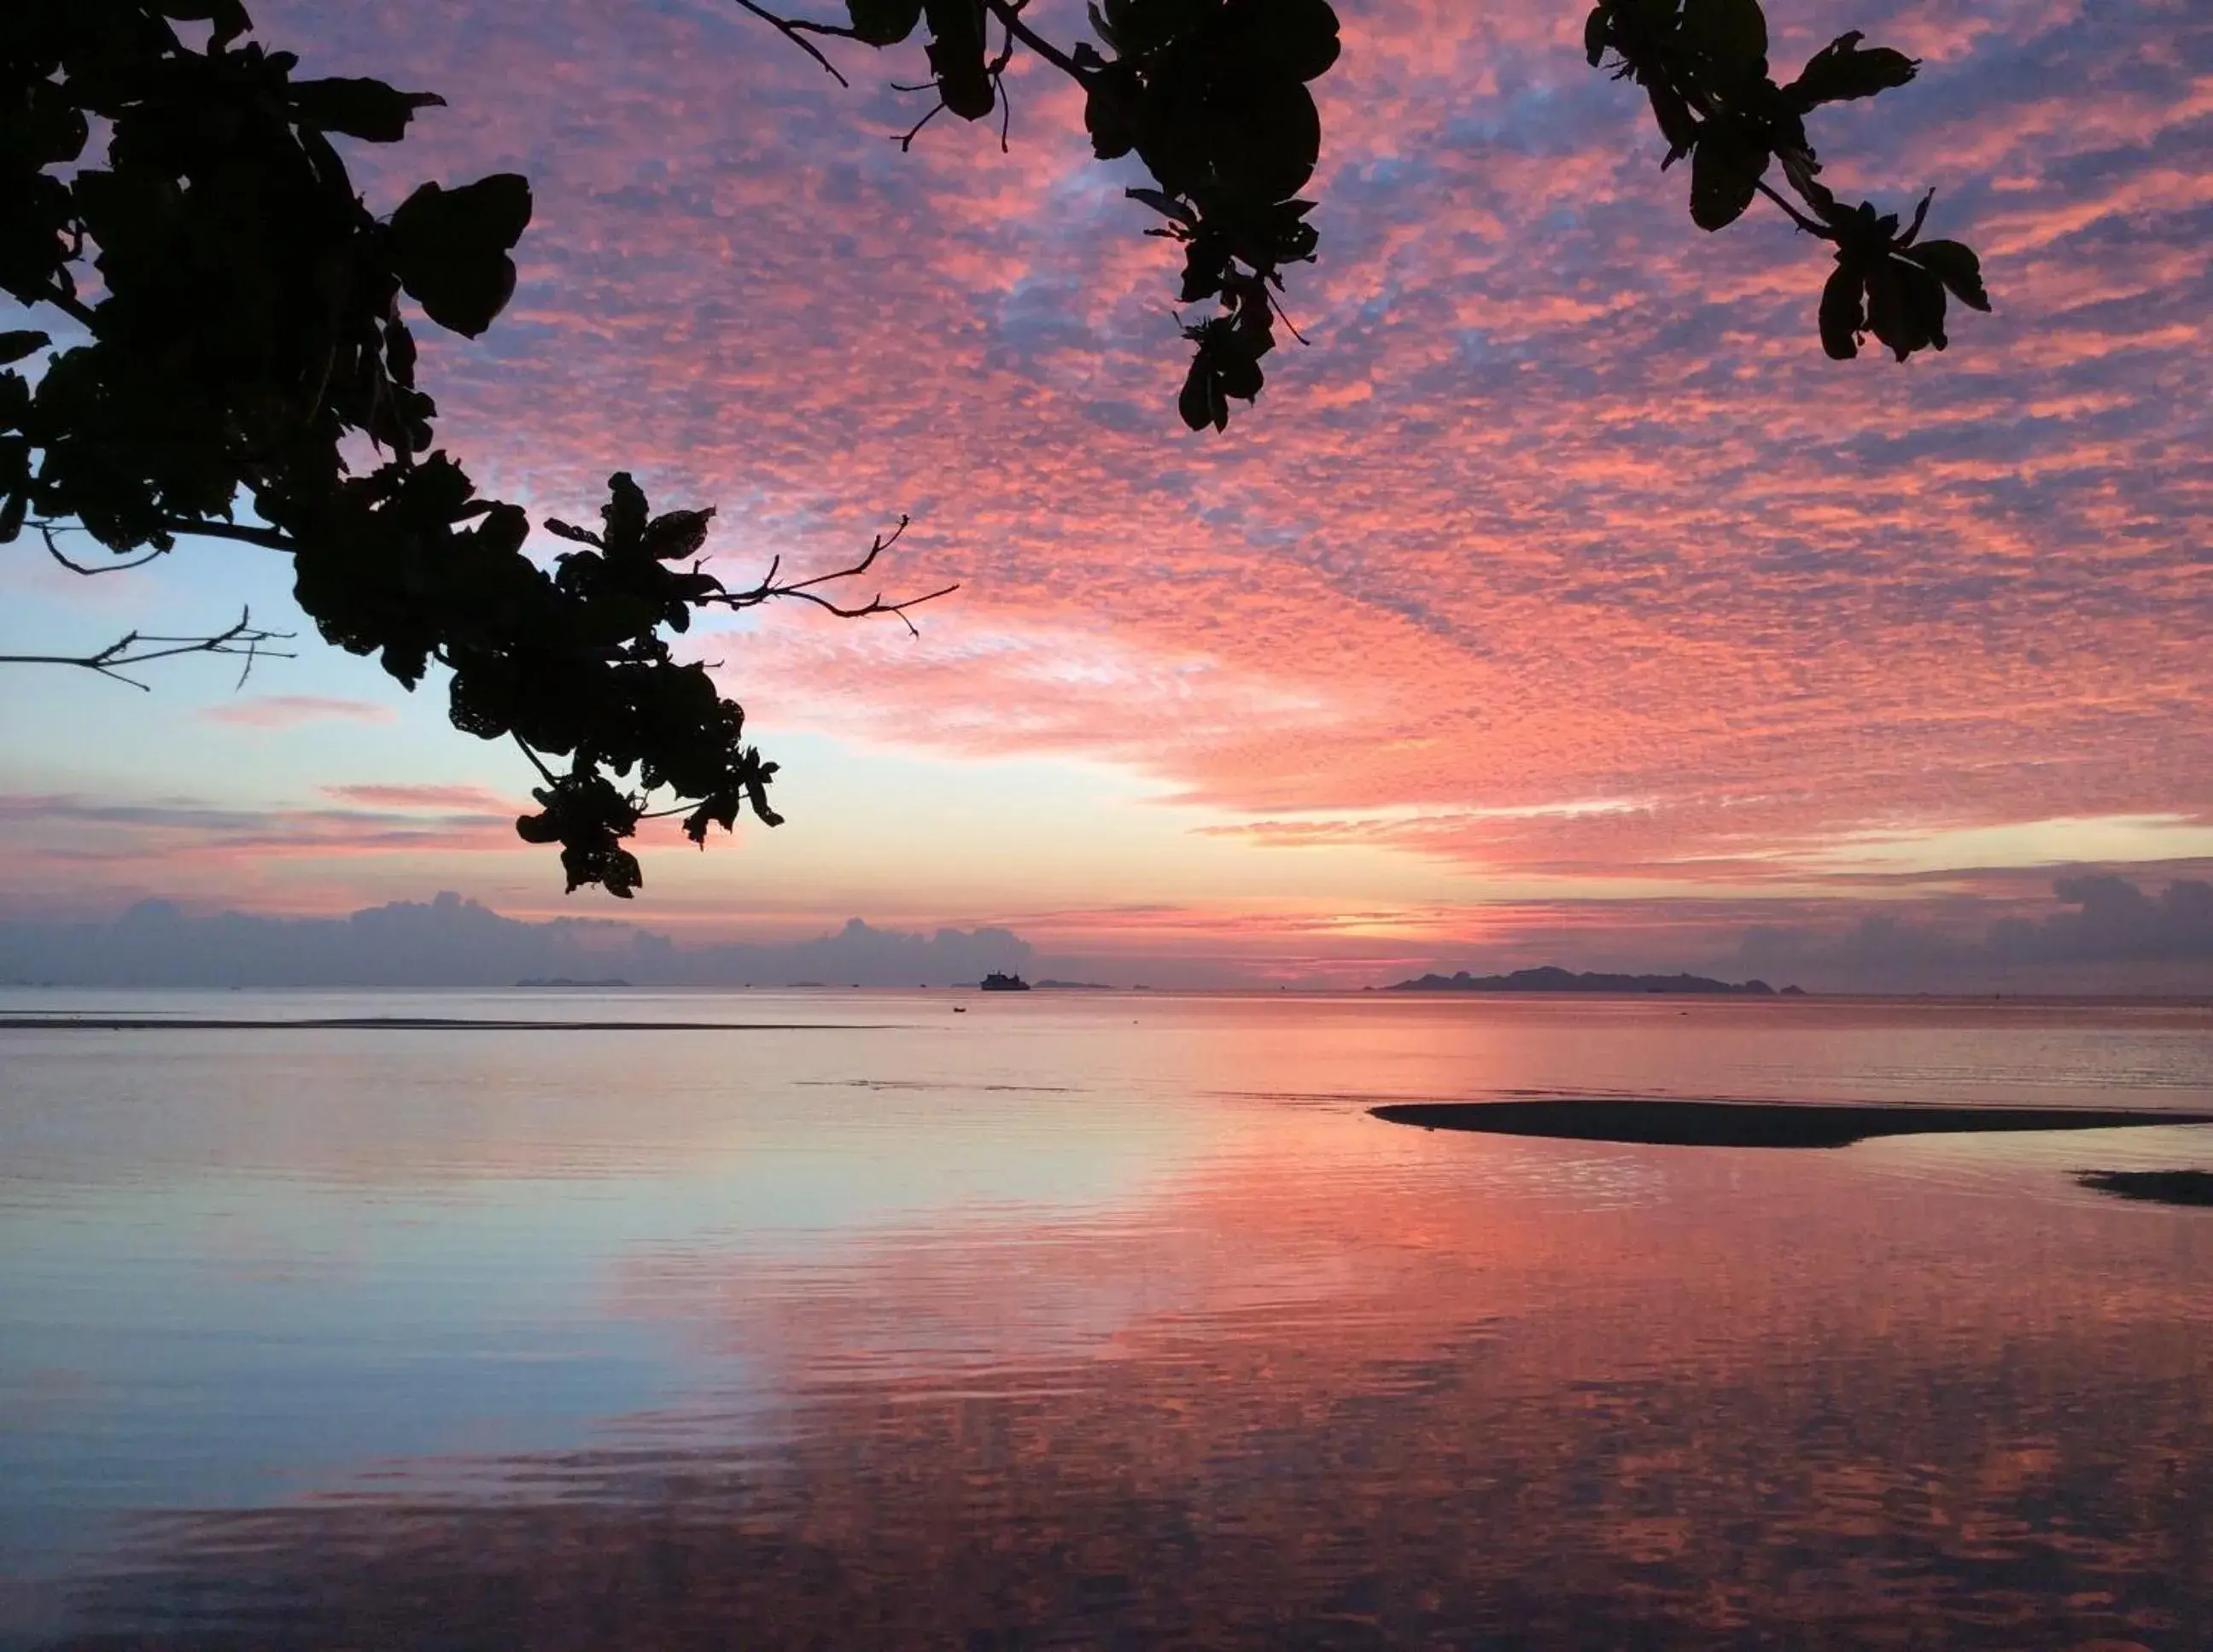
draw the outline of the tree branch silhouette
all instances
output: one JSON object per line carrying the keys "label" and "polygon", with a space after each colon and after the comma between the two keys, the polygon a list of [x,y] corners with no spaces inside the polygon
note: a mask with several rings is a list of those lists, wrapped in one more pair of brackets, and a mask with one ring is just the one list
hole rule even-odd
{"label": "tree branch silhouette", "polygon": [[[1301,198],[1320,156],[1320,117],[1308,88],[1338,58],[1338,19],[1326,0],[1105,0],[1087,9],[1096,42],[1056,45],[1024,18],[1027,0],[845,0],[846,25],[779,15],[752,0],[738,0],[829,65],[803,34],[832,35],[886,50],[919,34],[939,101],[898,139],[903,150],[945,109],[975,121],[999,107],[1005,146],[1005,70],[1017,44],[1082,87],[1094,155],[1105,161],[1135,153],[1154,183],[1125,192],[1167,221],[1144,231],[1184,247],[1180,302],[1216,306],[1181,332],[1195,347],[1177,405],[1187,426],[1226,430],[1232,399],[1254,400],[1265,381],[1260,360],[1273,349],[1286,266],[1314,260],[1319,241]],[[1820,338],[1830,356],[1849,357],[1870,332],[1903,360],[1923,347],[1945,348],[1945,297],[1988,310],[1976,255],[1958,241],[1923,241],[1869,204],[1847,209],[1822,185],[1803,119],[1819,106],[1872,96],[1913,80],[1918,65],[1895,50],[1862,47],[1862,33],[1851,30],[1815,55],[1787,86],[1768,76],[1766,19],[1759,0],[1600,0],[1585,20],[1586,57],[1644,88],[1668,149],[1661,168],[1691,159],[1692,221],[1708,231],[1723,229],[1763,193],[1804,230],[1833,244],[1837,263],[1820,303]],[[1003,52],[985,61],[985,21],[1003,27]],[[1765,181],[1773,168],[1802,206]]]}
{"label": "tree branch silhouette", "polygon": [[149,692],[149,686],[124,674],[125,668],[190,655],[210,655],[243,657],[246,661],[238,681],[242,686],[256,661],[264,657],[292,658],[292,653],[267,648],[268,643],[291,640],[294,633],[271,631],[253,626],[249,610],[242,610],[239,621],[218,633],[192,637],[154,635],[132,631],[101,649],[82,655],[19,654],[0,655],[0,664],[29,664],[80,668]]}
{"label": "tree branch silhouette", "polygon": [[850,83],[827,57],[804,36],[808,33],[850,37],[852,31],[799,20],[784,18],[769,11],[752,0],[734,0],[741,8],[770,23],[828,72],[843,87],[849,87]]}
{"label": "tree branch silhouette", "polygon": [[903,515],[889,534],[875,536],[867,552],[853,565],[801,581],[778,581],[781,558],[774,560],[759,584],[745,590],[723,591],[709,600],[735,612],[782,598],[805,600],[841,619],[858,619],[878,615],[898,616],[911,635],[920,634],[909,617],[910,611],[959,590],[958,583],[948,584],[919,596],[887,603],[881,593],[864,604],[845,606],[821,594],[817,587],[863,576],[882,554],[904,535],[910,520]]}
{"label": "tree branch silhouette", "polygon": [[[365,79],[296,77],[297,58],[255,41],[242,0],[35,0],[0,8],[0,290],[35,314],[46,306],[78,323],[85,340],[58,347],[46,332],[0,331],[0,544],[35,527],[55,561],[82,575],[139,567],[191,537],[252,545],[290,558],[296,598],[327,643],[377,661],[411,691],[441,667],[454,726],[485,740],[511,737],[539,769],[540,812],[516,823],[526,841],[558,845],[569,885],[632,894],[643,875],[625,844],[654,793],[678,798],[694,842],[745,812],[774,826],[765,792],[775,770],[744,737],[744,710],[670,646],[698,614],[791,597],[841,616],[908,615],[951,587],[906,600],[840,600],[834,582],[867,571],[886,539],[850,570],[731,592],[702,564],[712,509],[655,512],[628,472],[614,474],[596,533],[543,524],[553,535],[587,543],[546,564],[528,552],[533,524],[518,505],[484,497],[436,439],[435,403],[417,384],[416,326],[479,337],[505,308],[518,278],[512,255],[533,215],[528,182],[515,174],[418,187],[381,216],[364,203],[338,149],[341,142],[395,143],[439,97]],[[280,639],[247,617],[206,637],[131,634],[90,655],[8,655],[0,663],[76,667],[133,683],[127,669],[190,653],[243,655],[247,671]],[[61,533],[78,533],[115,561],[62,549]],[[207,24],[203,46],[180,38],[173,17]],[[98,301],[80,296],[79,268],[96,260]],[[796,24],[784,32],[837,73]]]}

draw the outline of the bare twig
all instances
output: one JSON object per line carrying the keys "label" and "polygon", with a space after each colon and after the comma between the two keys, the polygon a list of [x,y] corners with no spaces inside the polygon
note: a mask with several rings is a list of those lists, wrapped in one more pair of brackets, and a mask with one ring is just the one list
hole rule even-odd
{"label": "bare twig", "polygon": [[271,641],[291,640],[294,633],[267,631],[252,625],[249,610],[242,610],[240,620],[221,632],[210,636],[188,637],[151,635],[133,631],[103,649],[85,655],[0,655],[0,663],[60,665],[82,668],[149,692],[149,686],[125,674],[122,669],[192,653],[242,657],[246,662],[238,681],[243,686],[254,663],[261,657],[292,658],[292,653],[267,648]]}
{"label": "bare twig", "polygon": [[1295,339],[1302,345],[1310,346],[1310,342],[1300,331],[1274,292],[1263,283],[1262,290],[1270,305]]}
{"label": "bare twig", "polygon": [[777,575],[782,563],[777,558],[757,586],[741,591],[729,591],[709,600],[714,605],[725,607],[735,612],[785,597],[804,600],[840,618],[855,619],[889,613],[900,619],[912,635],[920,635],[909,615],[909,611],[959,589],[957,582],[924,594],[893,602],[886,601],[880,593],[865,604],[848,606],[821,594],[815,588],[864,575],[883,552],[897,542],[911,523],[904,515],[892,532],[875,536],[868,551],[851,566],[806,579],[778,582]]}
{"label": "bare twig", "polygon": [[1061,51],[1021,21],[1020,15],[1023,6],[1010,0],[985,0],[986,6],[991,14],[999,19],[1011,34],[1064,73],[1081,81],[1083,77],[1082,69],[1071,56]]}
{"label": "bare twig", "polygon": [[[1058,48],[1021,20],[1028,0],[984,0],[989,14],[1000,21],[1006,33],[1003,48],[986,67],[1002,108],[1002,152],[1009,152],[1011,119],[1003,76],[1018,40],[1070,76],[1082,82],[1086,71],[1076,57]],[[753,0],[734,0],[737,5],[775,27],[811,57],[844,87],[850,83],[807,35],[857,40],[863,38],[855,27],[781,15]],[[920,133],[944,107],[942,101],[897,139],[903,151],[909,150]],[[894,89],[910,91],[930,89],[934,82],[909,87],[894,83]]]}
{"label": "bare twig", "polygon": [[1003,155],[1010,154],[1011,100],[1006,85],[1005,72],[1007,58],[1012,49],[1012,39],[1009,35],[1006,49],[990,71],[991,85],[1002,117],[999,141]]}
{"label": "bare twig", "polygon": [[[214,520],[206,521],[180,517],[166,517],[159,524],[160,531],[168,535],[223,539],[291,554],[301,549],[297,542],[277,529]],[[168,552],[170,547],[158,545],[135,560],[109,564],[81,563],[60,550],[54,536],[58,533],[87,531],[81,524],[51,520],[33,521],[54,561],[75,573],[88,576],[139,568]]]}
{"label": "bare twig", "polygon": [[558,785],[558,777],[542,760],[520,734],[515,734],[513,737],[517,747],[535,768],[549,786]]}
{"label": "bare twig", "polygon": [[796,596],[840,619],[857,619],[887,613],[899,618],[912,637],[919,637],[919,631],[909,616],[909,611],[960,589],[957,582],[920,596],[895,602],[886,602],[880,594],[865,605],[847,607],[815,594],[789,588],[773,594],[781,596]]}
{"label": "bare twig", "polygon": [[850,568],[777,588],[777,593],[802,591],[808,588],[840,579],[856,576],[868,570],[881,553],[897,543],[910,525],[911,519],[903,514],[889,535],[880,534],[874,537],[869,549],[861,559]]}
{"label": "bare twig", "polygon": [[1789,215],[1801,230],[1826,240],[1835,240],[1835,233],[1826,226],[1803,214],[1779,192],[1763,180],[1756,181],[1756,188]]}
{"label": "bare twig", "polygon": [[[895,138],[903,152],[907,152],[920,132],[947,107],[941,98],[912,127]],[[897,89],[924,89],[920,88],[902,88]]]}
{"label": "bare twig", "polygon": [[54,538],[56,531],[66,531],[74,525],[46,521],[34,523],[38,529],[50,555],[57,563],[73,572],[88,576],[126,570],[141,567],[168,552],[158,546],[133,561],[105,565],[94,565],[78,563],[60,550]]}
{"label": "bare twig", "polygon": [[850,88],[850,83],[820,48],[804,37],[808,33],[848,38],[858,38],[854,29],[782,17],[750,0],[734,0],[736,4],[774,27],[823,67],[843,87]]}
{"label": "bare twig", "polygon": [[[1000,142],[1002,154],[1010,154],[1011,103],[1005,82],[1005,73],[1015,52],[1015,38],[1010,29],[1005,33],[1001,51],[985,67],[1002,115]],[[1017,0],[1017,10],[1027,0]]]}

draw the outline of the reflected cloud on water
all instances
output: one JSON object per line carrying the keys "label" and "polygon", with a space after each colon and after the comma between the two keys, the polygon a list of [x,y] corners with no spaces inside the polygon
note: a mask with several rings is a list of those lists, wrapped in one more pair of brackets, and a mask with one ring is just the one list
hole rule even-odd
{"label": "reflected cloud on water", "polygon": [[[1289,1144],[1246,1140],[1135,1206],[1068,1223],[1018,1207],[859,1233],[808,1259],[763,1262],[712,1242],[657,1249],[624,1270],[617,1312],[691,1329],[711,1351],[747,1362],[746,1387],[609,1424],[588,1449],[399,1466],[397,1481],[270,1509],[166,1515],[139,1528],[139,1570],[106,1580],[82,1602],[94,1625],[162,1646],[1401,1645],[2205,1643],[2213,1631],[2213,1403],[2206,1393],[2208,1227],[2148,1226],[2064,1199],[1932,1203],[1916,1182],[1870,1177],[1838,1160],[1777,1169],[1759,1155],[1509,1143],[1491,1155],[1358,1119],[1308,1119]],[[1573,1166],[1615,1159],[1644,1172],[1652,1198],[1578,1208]]]}
{"label": "reflected cloud on water", "polygon": [[[2073,1172],[2213,1167],[2204,1128],[1894,1138],[1808,1154],[1411,1131],[1368,1116],[1381,1100],[1647,1094],[2213,1106],[2213,1026],[1820,1009],[1656,1015],[1643,1008],[1158,1003],[1141,1030],[1095,1005],[978,1010],[961,1027],[717,1046],[622,1032],[442,1043],[427,1033],[23,1038],[0,1107],[0,1538],[27,1558],[13,1586],[0,1566],[0,1644],[150,1649],[898,1647],[2213,1644],[2213,1218],[2078,1187]],[[2049,1058],[2040,1088],[2016,1082],[2032,1045]]]}

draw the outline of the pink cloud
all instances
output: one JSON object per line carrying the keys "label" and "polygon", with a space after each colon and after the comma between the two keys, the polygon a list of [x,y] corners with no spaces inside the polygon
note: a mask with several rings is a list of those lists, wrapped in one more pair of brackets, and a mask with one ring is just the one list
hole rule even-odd
{"label": "pink cloud", "polygon": [[213,871],[294,859],[334,860],[366,856],[413,856],[461,850],[523,851],[514,832],[515,809],[472,788],[337,788],[362,794],[394,793],[381,806],[344,808],[252,808],[182,797],[118,803],[70,794],[0,794],[0,828],[20,869],[40,863],[129,867],[142,877],[160,871],[181,887],[194,886]]}
{"label": "pink cloud", "polygon": [[324,787],[328,795],[344,802],[382,810],[468,812],[494,815],[520,814],[521,806],[487,789],[472,786],[395,784],[346,784]]}
{"label": "pink cloud", "polygon": [[259,728],[284,728],[319,721],[351,721],[375,723],[392,722],[395,715],[389,707],[369,701],[306,695],[255,696],[202,709],[198,715],[204,720],[235,726]]}

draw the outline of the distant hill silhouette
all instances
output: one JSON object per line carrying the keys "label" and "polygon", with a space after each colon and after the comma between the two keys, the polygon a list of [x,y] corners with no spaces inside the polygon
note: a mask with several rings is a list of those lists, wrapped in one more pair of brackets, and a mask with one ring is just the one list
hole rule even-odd
{"label": "distant hill silhouette", "polygon": [[[1386,991],[1436,992],[1648,994],[1776,996],[1776,990],[1763,980],[1753,979],[1739,984],[1683,972],[1671,975],[1572,972],[1555,966],[1516,970],[1506,975],[1472,976],[1464,970],[1448,976],[1434,973],[1393,984]],[[1799,990],[1785,987],[1784,993],[1795,996]]]}
{"label": "distant hill silhouette", "polygon": [[682,946],[668,936],[607,919],[514,920],[450,892],[428,903],[396,902],[340,918],[271,917],[228,911],[193,916],[169,901],[143,900],[108,923],[39,923],[0,919],[0,983],[125,986],[602,987],[618,980],[649,989],[769,985],[805,981],[842,981],[877,987],[972,983],[985,972],[1031,967],[1032,945],[1003,928],[912,933],[875,928],[856,917],[831,933],[802,940]]}

